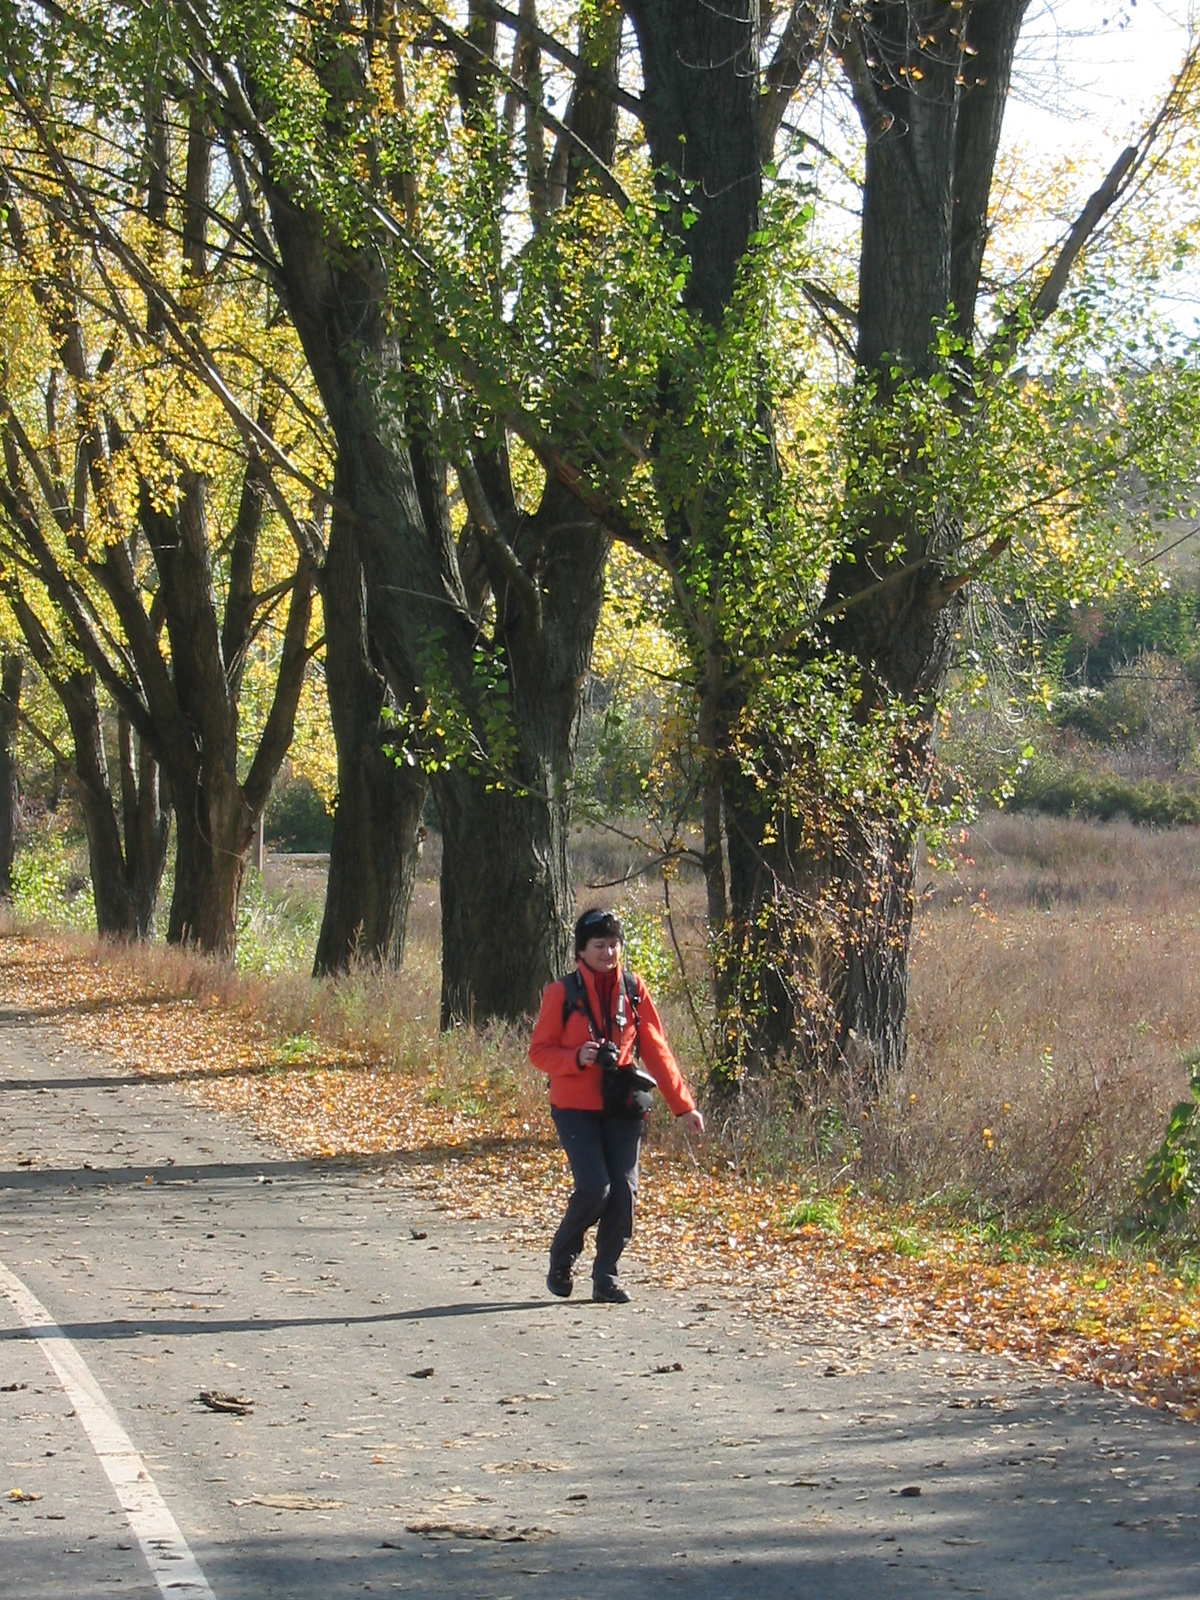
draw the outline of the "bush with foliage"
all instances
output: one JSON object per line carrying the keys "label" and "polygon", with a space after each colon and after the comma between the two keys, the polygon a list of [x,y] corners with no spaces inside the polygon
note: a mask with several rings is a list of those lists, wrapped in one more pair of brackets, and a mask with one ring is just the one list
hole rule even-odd
{"label": "bush with foliage", "polygon": [[329,851],[333,828],[333,819],[315,785],[305,776],[290,771],[275,784],[265,810],[264,827],[266,840],[277,849],[290,852],[322,852]]}
{"label": "bush with foliage", "polygon": [[96,924],[94,902],[85,849],[62,831],[47,831],[18,852],[12,871],[12,909],[21,921],[37,922],[84,931],[94,931]]}

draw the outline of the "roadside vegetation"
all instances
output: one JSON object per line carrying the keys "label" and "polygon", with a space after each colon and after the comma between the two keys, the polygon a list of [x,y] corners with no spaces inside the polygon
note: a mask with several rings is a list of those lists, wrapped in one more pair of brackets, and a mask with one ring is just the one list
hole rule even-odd
{"label": "roadside vegetation", "polygon": [[568,965],[578,906],[614,902],[712,1125],[702,1150],[655,1116],[656,1206],[688,1213],[695,1250],[734,1275],[812,1270],[835,1299],[851,1273],[883,1322],[985,1336],[1186,1406],[1196,1397],[1193,1281],[1200,1267],[1200,585],[1190,544],[1200,495],[1200,348],[1166,316],[1162,283],[1193,284],[1200,178],[1200,45],[1129,138],[1083,161],[1004,142],[1004,105],[1032,91],[1022,0],[706,6],[687,0],[316,7],[165,4],[0,7],[0,688],[0,882],[11,1005],[58,1004],[78,1042],[187,1079],[299,1151],[427,1161],[454,1206],[503,1204],[524,1217],[560,1179],[525,1032],[546,983]]}
{"label": "roadside vegetation", "polygon": [[[1047,818],[992,816],[960,838],[953,866],[929,875],[917,924],[911,1050],[895,1093],[885,1105],[861,1106],[832,1083],[805,1101],[760,1089],[710,1107],[710,1137],[692,1148],[660,1109],[651,1119],[636,1260],[662,1281],[727,1297],[775,1323],[802,1322],[817,1306],[852,1335],[983,1349],[1127,1391],[1145,1403],[1200,1417],[1200,1245],[1191,1211],[1155,1218],[1138,1183],[1159,1148],[1172,1107],[1187,1096],[1190,1041],[1200,1037],[1200,837],[1192,830],[1158,831]],[[263,898],[289,926],[270,963],[245,971],[166,944],[119,944],[14,920],[0,944],[0,1003],[11,1008],[50,1006],[71,1045],[181,1085],[214,1109],[238,1114],[297,1154],[399,1165],[452,1215],[506,1218],[511,1235],[538,1250],[563,1199],[564,1169],[521,1027],[438,1029],[437,882],[430,860],[414,893],[409,952],[402,975],[362,965],[339,977],[314,981],[293,948],[298,906],[320,901],[313,862],[270,856]],[[678,969],[663,991],[667,1023],[693,1082],[704,1075]],[[618,896],[652,959],[671,942],[653,895],[644,887]],[[675,924],[685,956],[703,971],[699,893],[680,885]],[[594,865],[612,867],[612,836],[594,835]]]}
{"label": "roadside vegetation", "polygon": [[[1038,1239],[1047,1249],[1154,1252],[1191,1277],[1193,1251],[1200,1268],[1200,1216],[1193,1204],[1200,1165],[1187,1171],[1187,1139],[1179,1145],[1179,1205],[1143,1184],[1176,1106],[1188,1099],[1200,1033],[1200,831],[992,812],[956,835],[948,856],[926,867],[916,925],[909,1051],[892,1093],[882,1102],[857,1097],[849,1074],[800,1084],[763,1079],[734,1096],[709,1092],[713,1148],[736,1173],[804,1188],[821,1207],[849,1195],[920,1211],[934,1227],[968,1225],[998,1243]],[[526,1032],[519,1024],[439,1030],[437,836],[428,842],[410,913],[410,940],[402,973],[363,963],[339,978],[310,978],[325,869],[320,858],[269,854],[265,875],[249,882],[236,968],[152,944],[122,946],[105,955],[135,982],[228,1005],[272,1036],[412,1076],[438,1105],[464,1118],[464,1128],[535,1124],[545,1087],[525,1058]],[[614,897],[630,929],[629,962],[654,984],[688,1076],[701,1088],[709,1080],[704,1048],[711,1000],[704,989],[702,886],[685,875],[672,889],[670,922],[654,877],[623,886]],[[68,840],[60,835],[28,849],[10,914],[13,927],[50,934],[86,926],[87,890]],[[624,872],[636,852],[620,837],[594,826],[579,840],[580,902],[596,897],[586,884]],[[655,1121],[655,1138],[681,1154],[670,1128]]]}

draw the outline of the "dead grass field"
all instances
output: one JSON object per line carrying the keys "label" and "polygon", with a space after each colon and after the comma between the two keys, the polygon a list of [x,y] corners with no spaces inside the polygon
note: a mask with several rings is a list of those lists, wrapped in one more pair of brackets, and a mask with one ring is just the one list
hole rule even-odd
{"label": "dead grass field", "polygon": [[[962,836],[949,869],[926,872],[914,933],[908,1062],[885,1105],[866,1106],[839,1080],[813,1086],[799,1106],[790,1091],[759,1085],[722,1113],[713,1133],[734,1168],[833,1190],[850,1183],[895,1202],[933,1205],[993,1228],[1032,1225],[1101,1241],[1130,1209],[1133,1180],[1160,1139],[1171,1108],[1186,1093],[1189,1061],[1200,1051],[1200,829],[1165,830],[1024,816],[991,815]],[[268,978],[236,974],[160,946],[121,956],[163,992],[231,1003],[301,1058],[311,1046],[421,1078],[449,1114],[490,1103],[519,1126],[536,1123],[544,1106],[544,1082],[526,1063],[524,1030],[502,1027],[438,1035],[438,840],[428,842],[412,909],[406,965],[398,976],[364,969],[339,982],[314,983],[302,968]],[[645,854],[616,834],[590,829],[578,835],[579,903],[613,903],[637,925],[673,1039],[692,1083],[702,1084],[707,1063],[693,1014],[705,1015],[703,899],[700,884],[685,877],[671,888],[675,931],[689,973],[683,981],[663,914],[662,884],[655,875],[627,878]],[[277,857],[268,866],[267,890],[316,926],[326,866],[318,857]],[[656,1119],[655,1139],[671,1151],[679,1141],[664,1119]]]}
{"label": "dead grass field", "polygon": [[863,1152],[869,1169],[912,1197],[940,1192],[1014,1217],[1048,1212],[1083,1229],[1110,1227],[1130,1202],[1130,1183],[1161,1138],[1171,1106],[1186,1096],[1190,1062],[1200,1051],[1200,829],[1149,831],[1124,823],[1099,824],[1049,818],[992,816],[968,832],[952,872],[933,876],[915,929],[909,1057],[893,1098],[874,1120]]}

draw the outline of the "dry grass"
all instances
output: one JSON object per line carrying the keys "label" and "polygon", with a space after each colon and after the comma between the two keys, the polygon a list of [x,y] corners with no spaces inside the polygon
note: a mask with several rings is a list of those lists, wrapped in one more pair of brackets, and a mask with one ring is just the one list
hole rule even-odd
{"label": "dry grass", "polygon": [[986,819],[963,840],[955,872],[932,884],[915,935],[909,1058],[893,1099],[870,1124],[863,1155],[874,1175],[888,1174],[909,1197],[940,1191],[1010,1217],[1050,1212],[1083,1228],[1105,1227],[1130,1204],[1132,1180],[1161,1138],[1169,1109],[1187,1093],[1188,1060],[1200,1050],[1200,829],[1151,832],[1129,825],[1004,816]]}
{"label": "dry grass", "polygon": [[[909,1061],[886,1106],[864,1107],[841,1083],[828,1086],[799,1109],[786,1090],[769,1084],[751,1089],[713,1131],[738,1171],[797,1177],[826,1189],[848,1181],[910,1203],[935,1198],[953,1210],[1006,1225],[1057,1218],[1085,1233],[1107,1230],[1130,1206],[1132,1180],[1160,1139],[1171,1106],[1186,1093],[1188,1060],[1200,1047],[1200,830],[1151,830],[1044,818],[992,816],[963,837],[952,871],[932,874],[923,892],[914,941]],[[414,898],[405,968],[399,975],[363,967],[336,981],[313,982],[303,971],[269,978],[249,976],[166,946],[108,950],[104,958],[127,991],[230,1007],[255,1029],[270,1059],[341,1058],[416,1079],[447,1118],[546,1131],[544,1079],[526,1063],[524,1029],[504,1026],[439,1034],[437,843],[433,841]],[[606,898],[652,927],[662,899],[653,877],[597,893],[585,884],[628,873],[638,854],[612,836],[582,838],[580,901]],[[702,1083],[705,1063],[683,984],[667,965],[661,998],[668,1026],[691,1082]],[[703,910],[700,886],[683,882],[674,891],[677,932],[703,1006]],[[320,896],[323,872],[314,860],[274,862],[269,880],[287,893]],[[683,1144],[661,1113],[654,1121],[653,1141],[670,1152]]]}

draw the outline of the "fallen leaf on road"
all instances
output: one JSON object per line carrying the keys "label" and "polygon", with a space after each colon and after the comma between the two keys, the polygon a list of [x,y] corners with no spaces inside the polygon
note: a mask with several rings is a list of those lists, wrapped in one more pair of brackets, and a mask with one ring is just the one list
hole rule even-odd
{"label": "fallen leaf on road", "polygon": [[301,1495],[268,1493],[240,1498],[230,1498],[229,1504],[236,1507],[256,1505],[273,1509],[300,1511],[320,1511],[331,1510],[341,1507],[344,1502],[338,1499]]}
{"label": "fallen leaf on road", "polygon": [[40,1500],[44,1497],[39,1493],[26,1491],[16,1486],[7,1493],[9,1501],[26,1503]]}
{"label": "fallen leaf on road", "polygon": [[421,1521],[406,1524],[407,1531],[429,1537],[442,1537],[500,1542],[536,1542],[553,1536],[554,1530],[535,1526],[519,1527],[513,1524],[503,1525],[489,1525],[458,1522]]}
{"label": "fallen leaf on road", "polygon": [[252,1410],[254,1402],[250,1397],[205,1390],[201,1390],[198,1396],[198,1402],[211,1411],[239,1415],[246,1415]]}
{"label": "fallen leaf on road", "polygon": [[432,1377],[435,1372],[435,1368],[431,1366],[413,1371],[410,1376],[417,1379],[426,1379]]}

